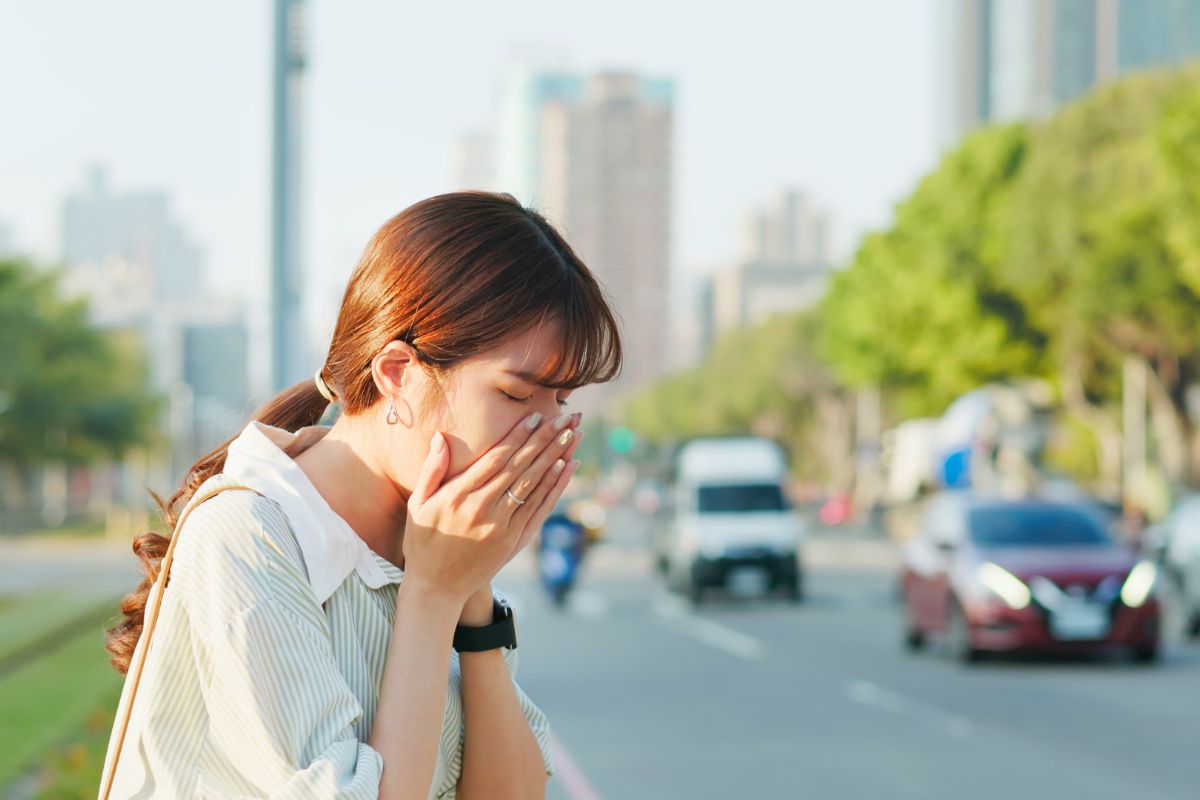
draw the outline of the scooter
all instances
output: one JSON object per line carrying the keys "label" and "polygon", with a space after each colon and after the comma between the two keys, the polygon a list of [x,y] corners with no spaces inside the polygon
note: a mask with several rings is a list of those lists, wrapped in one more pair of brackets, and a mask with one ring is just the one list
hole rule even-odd
{"label": "scooter", "polygon": [[542,527],[538,552],[539,573],[542,584],[551,596],[554,605],[560,608],[565,606],[567,596],[576,580],[586,544],[586,534],[583,526],[557,509],[546,520]]}

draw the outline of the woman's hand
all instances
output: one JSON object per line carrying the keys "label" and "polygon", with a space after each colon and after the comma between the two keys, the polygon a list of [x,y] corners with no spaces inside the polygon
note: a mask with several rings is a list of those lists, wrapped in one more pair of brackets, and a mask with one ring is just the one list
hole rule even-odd
{"label": "woman's hand", "polygon": [[[435,434],[409,502],[402,546],[407,583],[446,598],[461,607],[531,540],[551,511],[579,464],[570,458],[582,437],[571,425],[579,420],[565,414],[538,427],[539,414],[518,423],[505,437],[460,474],[442,484],[449,465],[449,454],[442,433]],[[518,505],[505,492],[509,490],[527,502]]]}

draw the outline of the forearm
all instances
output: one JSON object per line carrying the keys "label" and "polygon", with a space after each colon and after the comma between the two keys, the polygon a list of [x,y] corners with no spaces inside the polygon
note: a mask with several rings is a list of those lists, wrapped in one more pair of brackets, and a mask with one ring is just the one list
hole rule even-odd
{"label": "forearm", "polygon": [[465,800],[494,797],[507,799],[544,798],[547,777],[540,749],[522,710],[500,649],[460,655],[465,727],[463,766],[459,787],[460,795]]}
{"label": "forearm", "polygon": [[380,788],[380,798],[427,798],[436,766],[445,705],[453,631],[460,610],[403,582],[397,592],[396,616],[380,691],[380,699],[368,743],[382,755],[384,767]]}

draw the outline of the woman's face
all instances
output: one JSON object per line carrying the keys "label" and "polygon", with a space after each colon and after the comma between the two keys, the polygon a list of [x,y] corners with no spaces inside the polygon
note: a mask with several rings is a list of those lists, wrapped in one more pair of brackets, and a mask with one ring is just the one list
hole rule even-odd
{"label": "woman's face", "polygon": [[[519,422],[535,412],[540,412],[544,422],[568,411],[563,405],[572,390],[545,387],[531,382],[529,377],[554,356],[559,337],[557,321],[552,321],[509,338],[491,349],[463,361],[444,380],[444,402],[432,404],[433,414],[426,418],[421,415],[423,397],[412,397],[411,406],[415,411],[412,432],[418,438],[420,459],[413,459],[417,471],[428,451],[428,444],[436,430],[443,433],[449,446],[450,462],[447,478],[459,474],[501,439]],[[434,391],[431,380],[419,366],[413,371],[421,374],[409,384],[414,393]],[[396,476],[404,486],[414,486],[416,475]]]}

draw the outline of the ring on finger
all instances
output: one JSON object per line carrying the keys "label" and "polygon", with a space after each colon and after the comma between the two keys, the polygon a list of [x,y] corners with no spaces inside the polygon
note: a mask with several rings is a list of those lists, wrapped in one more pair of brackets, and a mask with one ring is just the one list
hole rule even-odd
{"label": "ring on finger", "polygon": [[507,496],[512,500],[519,506],[524,504],[528,500],[519,498],[510,490],[512,489],[507,489],[506,492]]}

